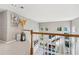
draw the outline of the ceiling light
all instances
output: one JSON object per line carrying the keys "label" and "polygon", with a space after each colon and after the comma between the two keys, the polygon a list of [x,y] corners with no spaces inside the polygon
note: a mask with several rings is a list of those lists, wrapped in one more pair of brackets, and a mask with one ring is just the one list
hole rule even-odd
{"label": "ceiling light", "polygon": [[24,8],[24,6],[13,4],[10,5],[17,8],[25,9]]}

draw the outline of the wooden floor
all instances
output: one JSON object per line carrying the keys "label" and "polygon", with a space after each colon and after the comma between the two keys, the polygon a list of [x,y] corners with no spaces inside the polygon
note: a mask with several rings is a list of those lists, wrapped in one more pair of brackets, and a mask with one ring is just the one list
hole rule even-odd
{"label": "wooden floor", "polygon": [[9,43],[5,43],[1,42],[0,45],[0,55],[29,55],[29,45],[27,41],[23,42],[17,41],[16,41]]}

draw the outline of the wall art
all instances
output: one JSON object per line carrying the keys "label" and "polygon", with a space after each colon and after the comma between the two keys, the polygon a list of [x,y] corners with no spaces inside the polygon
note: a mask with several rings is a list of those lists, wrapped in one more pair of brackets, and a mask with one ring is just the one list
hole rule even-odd
{"label": "wall art", "polygon": [[62,31],[62,27],[57,27],[57,31]]}
{"label": "wall art", "polygon": [[17,14],[13,13],[11,13],[11,25],[14,26],[18,26],[19,22],[19,16]]}

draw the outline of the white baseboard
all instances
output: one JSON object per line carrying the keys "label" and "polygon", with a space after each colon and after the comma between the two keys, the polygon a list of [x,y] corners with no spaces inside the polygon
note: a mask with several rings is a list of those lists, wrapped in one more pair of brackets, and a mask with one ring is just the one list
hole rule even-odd
{"label": "white baseboard", "polygon": [[5,42],[8,44],[16,41],[17,40],[14,40],[10,41]]}

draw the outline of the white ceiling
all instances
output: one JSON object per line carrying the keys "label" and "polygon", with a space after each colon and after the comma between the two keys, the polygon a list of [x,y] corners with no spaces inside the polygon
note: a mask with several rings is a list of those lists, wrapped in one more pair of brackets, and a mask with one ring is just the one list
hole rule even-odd
{"label": "white ceiling", "polygon": [[[75,18],[79,17],[79,5],[75,4],[77,5],[73,4],[75,5],[67,4],[62,5],[64,4],[26,4],[24,5],[17,5],[17,7],[14,7],[10,5],[6,6],[9,7],[7,8],[14,11],[19,13],[20,14],[21,14],[26,17],[33,20],[40,22],[50,22],[53,21],[51,22],[56,21],[62,21],[71,20]],[[24,6],[24,9],[19,8],[20,6]],[[0,6],[1,8],[1,4]],[[4,6],[4,8],[5,8],[5,7]],[[15,11],[15,10],[16,10],[17,11]]]}
{"label": "white ceiling", "polygon": [[49,4],[51,5],[24,5],[25,7],[26,14],[25,14],[27,17],[39,22],[47,22],[56,21],[60,21],[71,20],[75,18],[79,17],[79,5],[55,5],[51,4],[53,5]]}

